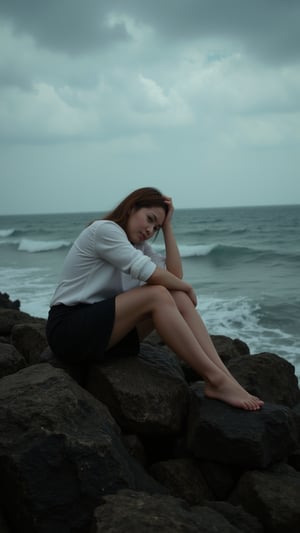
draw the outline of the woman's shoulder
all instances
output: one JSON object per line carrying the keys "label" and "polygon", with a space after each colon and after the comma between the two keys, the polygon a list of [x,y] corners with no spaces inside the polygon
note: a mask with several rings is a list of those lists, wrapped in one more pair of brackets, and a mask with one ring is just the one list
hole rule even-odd
{"label": "woman's shoulder", "polygon": [[92,222],[89,227],[95,230],[99,228],[102,228],[111,230],[124,232],[120,225],[113,221],[104,219],[100,219]]}
{"label": "woman's shoulder", "polygon": [[122,229],[120,225],[113,221],[103,219],[99,220],[96,220],[89,226],[96,237],[106,237],[123,238],[121,239],[127,238],[126,232]]}

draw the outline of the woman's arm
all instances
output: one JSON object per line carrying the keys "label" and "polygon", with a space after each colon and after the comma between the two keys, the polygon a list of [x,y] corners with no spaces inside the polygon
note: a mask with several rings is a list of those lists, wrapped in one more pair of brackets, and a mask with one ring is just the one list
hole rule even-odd
{"label": "woman's arm", "polygon": [[165,243],[166,257],[166,267],[168,271],[178,278],[182,279],[183,275],[182,263],[177,244],[173,231],[172,226],[171,220],[174,212],[174,208],[171,197],[165,197],[165,202],[168,207],[168,212],[165,219],[162,229],[163,234]]}
{"label": "woman's arm", "polygon": [[195,306],[197,305],[197,298],[193,289],[191,285],[176,276],[167,270],[157,267],[153,273],[148,279],[146,283],[150,285],[160,285],[166,288],[171,291],[177,291],[175,290],[186,292],[189,297]]}
{"label": "woman's arm", "polygon": [[195,306],[197,305],[197,298],[191,285],[186,282],[182,279],[183,275],[182,264],[176,240],[173,231],[171,221],[174,210],[172,199],[168,197],[165,197],[165,201],[168,206],[168,211],[162,229],[165,241],[166,255],[166,269],[159,268],[158,266],[147,281],[148,284],[153,285],[161,285],[171,291],[177,291],[175,290],[186,292],[189,297]]}

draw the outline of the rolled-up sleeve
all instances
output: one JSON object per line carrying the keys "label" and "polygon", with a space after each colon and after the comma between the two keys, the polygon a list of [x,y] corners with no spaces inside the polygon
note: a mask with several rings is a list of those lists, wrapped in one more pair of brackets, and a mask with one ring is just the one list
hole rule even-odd
{"label": "rolled-up sleeve", "polygon": [[111,221],[103,221],[94,222],[95,251],[98,257],[112,265],[119,270],[129,275],[133,278],[144,282],[148,280],[156,268],[156,264],[152,261],[150,257],[144,254],[141,250],[137,250],[128,240],[126,233],[119,225]]}

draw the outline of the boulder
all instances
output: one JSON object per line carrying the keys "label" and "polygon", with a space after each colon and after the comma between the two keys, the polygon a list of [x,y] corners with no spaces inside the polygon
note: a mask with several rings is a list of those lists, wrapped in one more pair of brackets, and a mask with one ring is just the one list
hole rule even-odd
{"label": "boulder", "polygon": [[221,335],[210,335],[216,350],[226,366],[230,360],[242,355],[247,355],[251,353],[247,344],[239,339],[233,339],[227,336]]}
{"label": "boulder", "polygon": [[156,533],[160,531],[164,533],[213,533],[240,533],[241,530],[232,525],[219,513],[207,507],[200,507],[194,508],[187,505],[183,500],[170,496],[149,495],[145,493],[123,490],[114,495],[104,496],[104,503],[95,510],[91,533],[101,533],[105,532],[114,533]]}
{"label": "boulder", "polygon": [[288,459],[288,464],[292,466],[293,468],[299,472],[300,472],[300,449],[298,449],[290,455]]}
{"label": "boulder", "polygon": [[299,474],[300,422],[299,389],[293,366],[274,354],[249,355],[248,345],[237,339],[213,335],[212,339],[223,360],[248,390],[260,395],[266,402],[261,411],[247,412],[204,397],[204,383],[199,381],[199,376],[164,345],[156,332],[141,344],[140,354],[135,357],[110,353],[106,363],[88,368],[85,364],[65,365],[55,357],[45,342],[45,319],[38,319],[16,309],[0,307],[0,382],[0,531],[11,532],[49,533],[144,532],[165,531],[249,533],[299,531]]}
{"label": "boulder", "polygon": [[266,533],[280,533],[284,532],[293,533],[299,533],[300,529],[300,473],[285,465],[274,468],[268,471],[258,471],[256,470],[247,472],[242,476],[232,497],[232,499],[240,504],[249,512],[255,516],[263,525]]}
{"label": "boulder", "polygon": [[242,506],[233,505],[228,502],[218,501],[206,501],[205,505],[221,514],[227,521],[238,529],[242,533],[264,533],[263,527],[256,517],[249,513],[244,510]]}
{"label": "boulder", "polygon": [[202,502],[206,499],[212,498],[212,494],[206,482],[196,461],[188,457],[186,458],[172,459],[156,463],[151,466],[149,471],[154,478],[167,488],[171,495],[182,498],[193,506]]}
{"label": "boulder", "polygon": [[299,403],[292,408],[293,412],[296,422],[298,430],[298,435],[299,447],[300,445],[300,403]]}
{"label": "boulder", "polygon": [[3,533],[10,533],[9,529],[8,528],[7,523],[0,509],[0,532]]}
{"label": "boulder", "polygon": [[48,345],[46,337],[45,327],[45,323],[27,322],[27,323],[16,324],[11,331],[11,342],[25,358],[28,364],[34,364],[41,361],[41,353],[45,350]]}
{"label": "boulder", "polygon": [[9,309],[14,309],[19,310],[20,306],[20,301],[18,300],[12,301],[7,293],[4,293],[0,292],[0,308]]}
{"label": "boulder", "polygon": [[12,374],[16,372],[20,369],[26,367],[26,361],[24,358],[17,350],[13,345],[6,343],[0,343],[0,378],[7,375]]}
{"label": "boulder", "polygon": [[140,434],[154,434],[167,435],[181,433],[186,419],[189,400],[189,388],[183,376],[179,361],[163,347],[152,348],[150,359],[148,352],[149,348],[142,347],[140,357],[132,356],[110,358],[100,365],[92,365],[89,374],[87,382],[87,388],[91,393],[108,407],[111,413],[124,432]]}
{"label": "boulder", "polygon": [[299,388],[294,366],[286,360],[276,354],[268,353],[262,353],[253,355],[236,357],[230,360],[228,367],[230,371],[243,387],[253,395],[258,396],[267,402],[285,405],[292,407],[300,401],[300,395]]}
{"label": "boulder", "polygon": [[138,436],[133,434],[123,434],[123,440],[124,444],[131,456],[135,458],[139,463],[145,467],[147,467],[148,463],[148,458],[147,453],[143,444]]}
{"label": "boulder", "polygon": [[235,486],[237,480],[235,472],[231,465],[226,465],[219,462],[201,461],[199,465],[201,472],[204,477],[209,488],[214,496],[213,500],[219,501],[226,500],[231,492]]}
{"label": "boulder", "polygon": [[285,459],[297,448],[297,441],[298,437],[297,428],[292,410],[285,406],[266,403],[260,411],[246,411],[232,407],[220,401],[205,398],[201,390],[194,386],[192,395],[187,428],[187,447],[196,458],[219,462],[224,464],[239,465],[244,469],[265,468],[272,463]]}
{"label": "boulder", "polygon": [[9,336],[13,327],[14,326],[19,323],[33,322],[33,318],[28,314],[14,309],[10,309],[0,308],[0,336]]}
{"label": "boulder", "polygon": [[0,451],[1,503],[11,528],[15,531],[29,531],[33,533],[58,531],[62,533],[84,533],[88,531],[94,508],[101,503],[103,495],[115,492],[123,488],[153,492],[162,492],[166,491],[155,480],[146,474],[139,464],[130,456],[122,442],[119,428],[109,413],[106,407],[94,398],[61,369],[55,368],[45,363],[28,367],[0,380]]}

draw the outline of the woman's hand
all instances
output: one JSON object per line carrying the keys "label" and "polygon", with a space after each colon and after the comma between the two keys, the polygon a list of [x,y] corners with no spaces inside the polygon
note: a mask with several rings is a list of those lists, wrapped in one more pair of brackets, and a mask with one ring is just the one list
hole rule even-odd
{"label": "woman's hand", "polygon": [[186,292],[188,296],[191,300],[194,306],[196,307],[197,305],[197,297],[195,293],[193,288],[190,285],[188,289]]}
{"label": "woman's hand", "polygon": [[166,266],[167,270],[182,280],[183,275],[182,264],[178,248],[172,226],[171,221],[174,212],[174,208],[173,203],[171,197],[164,196],[164,201],[168,209],[166,214],[165,219],[162,225],[162,230],[164,238],[165,243],[166,255]]}
{"label": "woman's hand", "polygon": [[174,208],[172,200],[172,198],[170,197],[165,196],[164,198],[164,202],[167,206],[168,207],[168,211],[167,213],[162,227],[164,228],[165,227],[170,223],[174,212]]}

